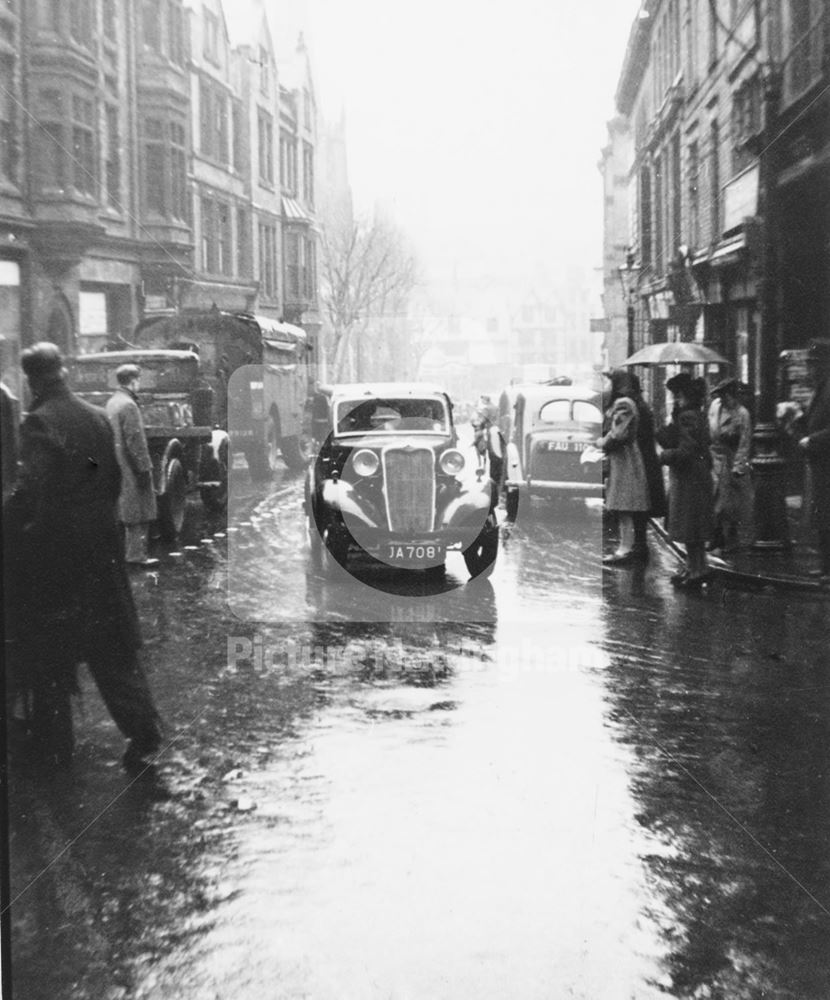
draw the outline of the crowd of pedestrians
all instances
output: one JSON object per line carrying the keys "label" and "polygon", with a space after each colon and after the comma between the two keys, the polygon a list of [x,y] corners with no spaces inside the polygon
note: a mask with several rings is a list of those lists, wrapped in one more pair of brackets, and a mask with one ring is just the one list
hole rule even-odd
{"label": "crowd of pedestrians", "polygon": [[[745,387],[734,377],[725,378],[712,388],[707,405],[707,382],[684,371],[664,383],[674,405],[668,423],[655,431],[652,413],[641,395],[638,378],[624,368],[606,373],[609,381],[603,435],[596,443],[607,455],[606,510],[617,526],[618,546],[602,560],[606,565],[619,567],[647,561],[646,528],[649,518],[665,517],[669,538],[685,547],[686,567],[671,578],[675,588],[698,591],[710,575],[707,552],[728,556],[750,544],[754,502],[751,457],[753,427],[750,413],[742,398]],[[797,443],[806,463],[805,505],[809,521],[818,536],[819,566],[813,573],[830,586],[830,339],[811,340],[806,357],[808,379],[814,391],[804,419],[804,434]],[[668,504],[665,498],[661,465],[668,469]]]}

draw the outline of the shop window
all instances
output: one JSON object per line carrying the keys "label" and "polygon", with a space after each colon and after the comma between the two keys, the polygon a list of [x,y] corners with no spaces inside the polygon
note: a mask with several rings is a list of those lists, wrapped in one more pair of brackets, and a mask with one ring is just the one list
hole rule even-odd
{"label": "shop window", "polygon": [[75,95],[72,99],[72,141],[74,185],[76,191],[86,195],[95,195],[97,186],[97,167],[95,153],[95,106],[92,100]]}
{"label": "shop window", "polygon": [[165,183],[164,156],[164,129],[163,122],[157,119],[148,119],[145,124],[145,201],[148,211],[161,216],[166,216]]}
{"label": "shop window", "polygon": [[201,228],[202,264],[204,271],[208,273],[215,273],[217,258],[217,240],[215,206],[211,198],[201,197]]}
{"label": "shop window", "polygon": [[226,202],[216,202],[217,226],[218,272],[224,275],[229,275],[233,274],[232,250],[231,209]]}
{"label": "shop window", "polygon": [[259,277],[261,290],[264,296],[273,299],[278,295],[277,279],[276,225],[261,222],[258,228],[259,246]]}
{"label": "shop window", "polygon": [[121,193],[120,172],[121,168],[120,157],[120,142],[118,112],[117,106],[109,105],[106,109],[106,152],[105,167],[107,203],[114,208],[120,210],[120,199]]}
{"label": "shop window", "polygon": [[5,180],[16,182],[17,177],[18,141],[14,75],[15,62],[13,56],[3,55],[0,59],[0,173]]}
{"label": "shop window", "polygon": [[314,208],[314,148],[308,143],[303,143],[303,197],[306,204],[309,208]]}
{"label": "shop window", "polygon": [[70,0],[69,10],[70,14],[70,33],[73,40],[84,47],[91,48],[94,41],[94,14],[91,0]]}
{"label": "shop window", "polygon": [[274,184],[274,144],[273,121],[272,116],[260,108],[258,114],[258,152],[260,181],[270,185]]}
{"label": "shop window", "polygon": [[40,192],[62,190],[66,187],[66,170],[65,131],[61,92],[54,90],[43,90],[39,96],[39,117],[34,134],[35,142],[35,166]]}
{"label": "shop window", "polygon": [[103,0],[102,13],[102,24],[104,36],[111,41],[115,41],[117,36],[117,20],[115,0]]}
{"label": "shop window", "polygon": [[178,123],[170,122],[170,173],[171,195],[171,213],[174,218],[187,222],[188,212],[187,181],[186,170],[187,159],[186,148],[186,132],[184,126]]}

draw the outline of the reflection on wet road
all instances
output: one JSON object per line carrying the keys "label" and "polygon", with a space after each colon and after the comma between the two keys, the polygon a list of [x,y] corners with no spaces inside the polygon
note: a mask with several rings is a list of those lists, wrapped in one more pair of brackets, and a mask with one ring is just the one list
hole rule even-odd
{"label": "reflection on wet road", "polygon": [[601,512],[583,505],[539,506],[508,535],[492,579],[464,587],[463,562],[449,563],[446,582],[375,580],[388,620],[358,621],[362,590],[308,571],[299,481],[287,479],[236,509],[226,532],[198,524],[180,556],[166,556],[158,573],[135,578],[153,683],[172,741],[160,767],[163,784],[128,783],[116,765],[122,741],[88,686],[78,719],[79,759],[70,780],[14,773],[10,791],[14,972],[19,996],[29,998],[240,998],[636,997],[825,998],[830,992],[829,956],[827,607],[816,601],[714,590],[700,598],[674,594],[666,582],[670,567],[658,551],[647,571],[601,573]]}

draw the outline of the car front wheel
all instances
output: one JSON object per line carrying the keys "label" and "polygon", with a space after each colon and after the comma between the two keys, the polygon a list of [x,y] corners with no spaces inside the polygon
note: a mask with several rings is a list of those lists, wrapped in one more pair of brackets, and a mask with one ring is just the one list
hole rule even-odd
{"label": "car front wheel", "polygon": [[498,552],[499,528],[495,515],[491,513],[488,517],[480,533],[473,543],[464,551],[463,555],[466,566],[471,578],[475,578],[489,575],[493,570]]}

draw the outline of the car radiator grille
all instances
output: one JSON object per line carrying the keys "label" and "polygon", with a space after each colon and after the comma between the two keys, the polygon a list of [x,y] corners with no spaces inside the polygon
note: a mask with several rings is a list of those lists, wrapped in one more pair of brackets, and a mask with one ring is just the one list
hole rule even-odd
{"label": "car radiator grille", "polygon": [[420,449],[387,449],[384,454],[385,477],[389,524],[392,531],[410,533],[429,531],[433,528],[435,476],[433,450]]}

